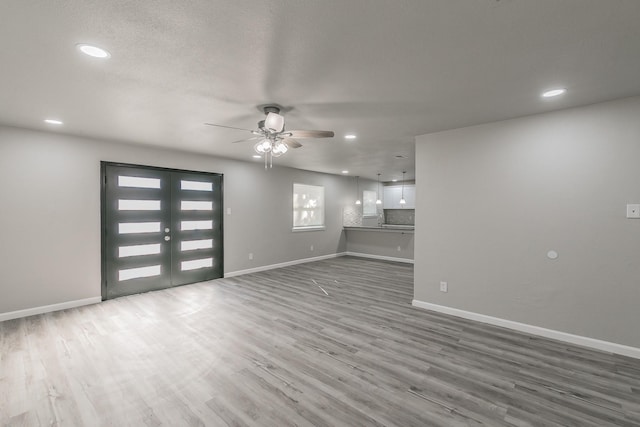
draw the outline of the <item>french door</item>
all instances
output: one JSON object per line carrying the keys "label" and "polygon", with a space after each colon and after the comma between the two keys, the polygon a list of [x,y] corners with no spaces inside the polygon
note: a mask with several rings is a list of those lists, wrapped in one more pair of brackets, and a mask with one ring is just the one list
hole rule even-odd
{"label": "french door", "polygon": [[106,299],[223,277],[222,190],[222,175],[101,162],[102,184],[102,298]]}

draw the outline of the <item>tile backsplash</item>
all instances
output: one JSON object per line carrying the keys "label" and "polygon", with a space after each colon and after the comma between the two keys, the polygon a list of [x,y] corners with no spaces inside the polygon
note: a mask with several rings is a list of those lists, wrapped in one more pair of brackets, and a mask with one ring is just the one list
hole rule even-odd
{"label": "tile backsplash", "polygon": [[362,222],[363,218],[362,219],[361,207],[353,205],[350,205],[343,208],[343,226],[350,227],[359,226],[363,226]]}
{"label": "tile backsplash", "polygon": [[386,224],[401,225],[415,225],[415,209],[384,209],[385,222]]}
{"label": "tile backsplash", "polygon": [[343,226],[379,226],[383,223],[397,225],[415,225],[415,209],[384,209],[384,215],[382,209],[379,209],[379,213],[378,217],[362,217],[362,207],[353,205],[344,207],[343,212]]}
{"label": "tile backsplash", "polygon": [[343,208],[343,226],[350,227],[357,227],[361,226],[368,227],[379,227],[384,221],[384,215],[381,207],[377,207],[377,215],[371,216],[363,216],[362,211],[362,206],[354,205],[350,205]]}

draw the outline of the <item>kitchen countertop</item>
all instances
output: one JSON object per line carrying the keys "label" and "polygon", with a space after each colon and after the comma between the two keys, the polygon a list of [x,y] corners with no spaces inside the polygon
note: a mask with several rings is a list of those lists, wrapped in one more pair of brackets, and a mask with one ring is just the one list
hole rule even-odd
{"label": "kitchen countertop", "polygon": [[363,231],[384,232],[397,233],[410,234],[414,234],[414,226],[402,225],[383,225],[381,226],[344,226],[343,228],[348,231]]}

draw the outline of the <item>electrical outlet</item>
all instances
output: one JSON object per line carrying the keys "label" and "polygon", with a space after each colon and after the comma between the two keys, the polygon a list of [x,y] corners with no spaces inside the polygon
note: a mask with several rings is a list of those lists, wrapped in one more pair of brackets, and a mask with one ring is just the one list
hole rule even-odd
{"label": "electrical outlet", "polygon": [[401,246],[397,246],[397,251],[401,251]]}
{"label": "electrical outlet", "polygon": [[249,253],[248,258],[250,259],[248,260],[253,260],[253,253]]}
{"label": "electrical outlet", "polygon": [[444,281],[441,281],[440,284],[440,291],[443,292],[448,292],[448,283]]}
{"label": "electrical outlet", "polygon": [[310,251],[314,251],[314,245],[311,245],[310,247]]}
{"label": "electrical outlet", "polygon": [[640,218],[640,204],[627,204],[627,218]]}
{"label": "electrical outlet", "polygon": [[231,209],[229,206],[227,209],[227,215],[231,215]]}

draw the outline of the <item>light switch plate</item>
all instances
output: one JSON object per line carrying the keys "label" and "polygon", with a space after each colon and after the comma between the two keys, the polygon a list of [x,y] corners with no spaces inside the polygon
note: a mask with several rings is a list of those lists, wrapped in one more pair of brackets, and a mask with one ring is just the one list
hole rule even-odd
{"label": "light switch plate", "polygon": [[640,204],[627,204],[627,218],[640,218]]}

